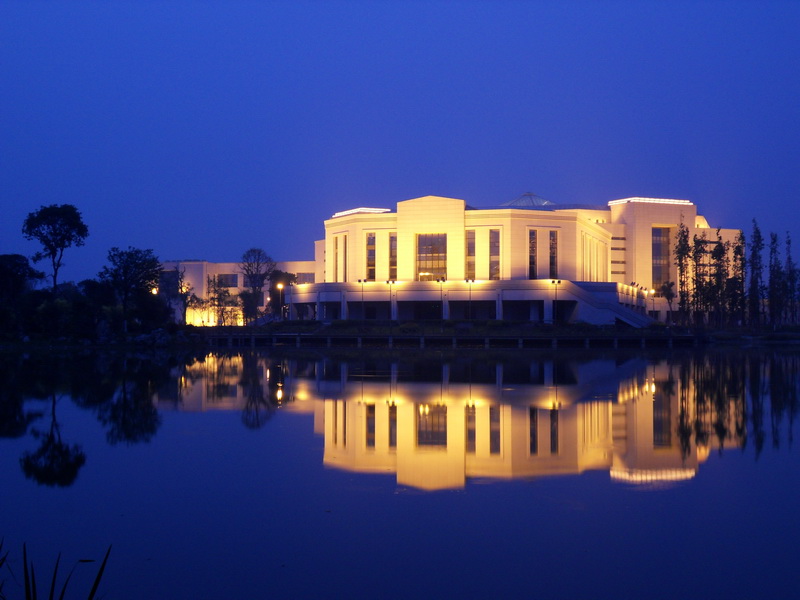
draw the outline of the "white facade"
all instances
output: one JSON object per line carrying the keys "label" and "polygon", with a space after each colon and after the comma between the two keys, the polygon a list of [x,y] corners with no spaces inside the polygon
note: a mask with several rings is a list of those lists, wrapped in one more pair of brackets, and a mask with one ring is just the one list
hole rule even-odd
{"label": "white facade", "polygon": [[429,196],[398,202],[395,211],[362,207],[338,213],[324,222],[325,238],[316,245],[317,286],[298,286],[294,299],[322,319],[354,318],[407,320],[433,318],[456,319],[474,318],[540,321],[580,321],[607,325],[621,320],[635,326],[646,325],[647,319],[637,319],[632,313],[665,316],[667,307],[657,292],[664,281],[678,281],[672,251],[678,226],[685,223],[691,239],[696,235],[712,240],[734,241],[739,230],[712,229],[690,201],[648,198],[626,198],[601,207],[514,203],[495,208],[475,209],[459,199]]}
{"label": "white facade", "polygon": [[[298,274],[298,285],[284,291],[289,318],[331,319],[426,320],[506,320],[547,323],[574,322],[644,326],[656,319],[666,321],[667,304],[659,292],[662,282],[679,280],[672,253],[679,224],[687,226],[690,240],[696,236],[733,242],[739,232],[732,229],[712,229],[691,201],[635,197],[612,201],[606,206],[563,206],[524,197],[496,208],[472,208],[462,199],[427,196],[397,203],[395,210],[363,207],[339,212],[324,222],[325,238],[315,242],[315,260],[279,263],[278,269]],[[165,262],[165,270],[179,268],[200,298],[208,297],[207,278],[221,275],[230,282],[232,295],[246,288],[237,263],[210,263],[203,261]],[[217,324],[209,311],[192,311],[186,321],[199,325]]]}

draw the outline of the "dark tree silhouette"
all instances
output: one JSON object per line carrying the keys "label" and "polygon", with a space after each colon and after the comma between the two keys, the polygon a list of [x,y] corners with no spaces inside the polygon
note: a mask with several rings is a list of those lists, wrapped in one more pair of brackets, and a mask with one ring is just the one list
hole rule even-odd
{"label": "dark tree silhouette", "polygon": [[114,247],[109,250],[108,259],[110,265],[103,267],[99,274],[101,280],[109,283],[114,290],[122,308],[123,318],[123,330],[127,334],[129,313],[132,304],[157,288],[162,270],[160,262],[151,249],[143,250],[130,247],[124,251]]}
{"label": "dark tree silhouette", "polygon": [[240,381],[245,397],[245,404],[242,414],[242,422],[248,429],[257,429],[263,426],[274,414],[276,407],[266,393],[262,377],[262,372],[259,366],[259,355],[247,353],[242,356],[242,372]]}
{"label": "dark tree silhouette", "polygon": [[754,218],[748,263],[749,267],[748,301],[749,323],[754,326],[758,326],[761,324],[762,302],[764,288],[763,281],[763,265],[762,252],[764,248],[764,242],[759,228]]}
{"label": "dark tree silhouette", "polygon": [[768,270],[769,278],[767,289],[769,323],[773,328],[780,324],[783,315],[787,297],[787,293],[784,270],[780,255],[780,250],[778,236],[774,233],[770,233],[769,256]]}
{"label": "dark tree silhouette", "polygon": [[253,322],[259,317],[258,308],[262,303],[264,286],[271,277],[276,265],[275,261],[261,248],[249,248],[243,255],[239,267],[244,277],[244,285],[247,289],[241,293],[243,315],[246,322]]}
{"label": "dark tree silhouette", "polygon": [[153,391],[154,385],[144,365],[136,361],[131,365],[128,359],[125,359],[118,389],[111,401],[101,406],[99,410],[100,421],[109,426],[107,437],[110,444],[148,442],[154,436],[161,424],[161,418],[153,401]]}
{"label": "dark tree silhouette", "polygon": [[53,291],[57,289],[58,270],[62,267],[64,250],[73,246],[83,246],[89,231],[78,210],[75,206],[69,204],[55,205],[43,206],[38,210],[28,214],[23,225],[22,232],[26,239],[38,241],[43,247],[42,251],[36,253],[33,258],[34,262],[47,258],[51,262]]}
{"label": "dark tree silhouette", "polygon": [[675,264],[677,268],[678,278],[678,289],[679,309],[682,323],[685,324],[688,317],[690,296],[689,289],[689,263],[692,250],[689,238],[689,229],[682,221],[677,228],[676,237],[676,243],[673,251]]}
{"label": "dark tree silhouette", "polygon": [[73,484],[81,467],[85,464],[86,458],[80,445],[70,445],[62,441],[58,424],[56,418],[56,397],[53,393],[51,405],[51,424],[48,432],[42,434],[37,432],[42,438],[42,444],[35,452],[25,452],[20,459],[20,465],[25,475],[43,485],[67,487]]}

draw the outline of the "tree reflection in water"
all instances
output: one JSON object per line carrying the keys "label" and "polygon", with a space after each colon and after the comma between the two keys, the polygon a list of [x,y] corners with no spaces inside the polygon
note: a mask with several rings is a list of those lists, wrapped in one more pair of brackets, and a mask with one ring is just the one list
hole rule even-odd
{"label": "tree reflection in water", "polygon": [[[720,453],[727,443],[744,449],[752,438],[756,459],[761,454],[766,440],[765,425],[765,411],[769,410],[771,443],[776,450],[780,446],[781,426],[785,418],[788,422],[788,443],[793,441],[793,426],[798,408],[800,393],[795,375],[800,369],[800,356],[793,352],[773,352],[760,353],[711,352],[696,356],[691,363],[683,362],[678,366],[680,381],[679,421],[677,429],[683,455],[687,455],[693,443],[698,446],[707,447],[713,437]],[[768,397],[769,407],[764,406]]]}
{"label": "tree reflection in water", "polygon": [[39,448],[33,452],[25,452],[20,459],[22,469],[26,476],[44,485],[66,487],[72,485],[76,478],[80,469],[86,462],[86,457],[80,445],[70,445],[62,441],[60,430],[56,417],[56,395],[52,393],[51,404],[51,421],[49,430],[45,433],[34,431],[34,436],[43,438]]}
{"label": "tree reflection in water", "polygon": [[123,363],[120,382],[116,392],[110,400],[99,407],[98,415],[101,421],[108,426],[107,438],[110,444],[148,442],[154,436],[161,423],[161,418],[153,401],[154,391],[158,384],[159,370],[153,369],[150,361],[130,360],[126,358]]}
{"label": "tree reflection in water", "polygon": [[[305,400],[337,403],[331,414],[366,420],[330,432],[341,437],[359,435],[362,430],[373,436],[363,444],[371,452],[381,443],[375,432],[387,436],[387,451],[392,453],[419,434],[417,425],[409,437],[397,436],[406,411],[397,400],[406,394],[411,402],[422,402],[420,394],[433,385],[432,405],[447,405],[447,438],[473,423],[461,412],[475,409],[474,398],[480,400],[476,415],[495,415],[494,429],[475,438],[493,441],[486,460],[497,461],[512,448],[503,443],[517,414],[528,415],[531,410],[559,410],[558,427],[566,427],[578,419],[603,432],[593,443],[608,456],[620,456],[619,468],[631,471],[635,453],[658,460],[672,447],[679,466],[691,467],[712,448],[752,446],[758,459],[769,437],[773,448],[793,441],[793,425],[800,397],[800,384],[793,375],[800,371],[800,353],[791,350],[713,351],[652,355],[575,356],[556,353],[454,356],[448,360],[423,360],[412,354],[338,362],[330,357],[304,361],[277,359],[257,352],[211,353],[196,356],[117,355],[105,353],[64,356],[14,356],[0,364],[0,437],[20,437],[30,433],[42,442],[37,450],[24,453],[20,462],[27,476],[50,485],[70,486],[87,459],[80,445],[64,443],[56,416],[56,398],[69,396],[76,405],[96,415],[110,444],[146,443],[153,439],[162,423],[161,408],[188,411],[239,410],[245,428],[258,430],[273,418],[278,407],[293,399],[299,388]],[[50,401],[50,428],[30,431],[31,424],[45,413],[28,407],[29,400]],[[547,441],[545,428],[532,429],[529,415],[515,427]],[[568,442],[567,430],[561,432],[552,455],[555,461]],[[625,438],[620,427],[635,427],[645,428]],[[603,393],[586,391],[597,380]],[[558,406],[551,406],[552,392],[558,392]],[[649,448],[632,448],[646,438]],[[318,410],[306,403],[304,410]],[[358,406],[349,401],[358,396]],[[519,447],[530,447],[523,439]]]}
{"label": "tree reflection in water", "polygon": [[264,373],[261,367],[261,361],[259,355],[249,353],[242,355],[242,369],[239,383],[242,388],[245,402],[242,412],[242,423],[249,429],[259,429],[272,417],[276,410],[276,406],[265,392],[264,379]]}

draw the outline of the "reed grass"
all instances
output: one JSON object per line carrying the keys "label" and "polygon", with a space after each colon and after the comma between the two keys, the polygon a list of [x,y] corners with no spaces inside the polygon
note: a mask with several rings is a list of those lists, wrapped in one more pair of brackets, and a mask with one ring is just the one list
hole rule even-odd
{"label": "reed grass", "polygon": [[[23,542],[23,573],[25,596],[25,600],[39,600],[35,567],[33,560],[28,560],[27,545]],[[102,578],[111,550],[110,544],[101,563],[88,596],[86,600],[94,600]],[[46,598],[50,600],[56,600],[56,595],[59,567],[61,559],[61,553],[59,553],[56,560],[50,580],[49,592]],[[79,559],[69,572],[61,587],[57,600],[64,600],[69,583],[78,565],[86,563],[94,563],[95,559]],[[0,539],[0,570],[5,565],[10,571],[10,567],[7,563],[8,551],[3,554],[3,539]],[[0,600],[8,600],[3,590],[5,581],[0,579]]]}

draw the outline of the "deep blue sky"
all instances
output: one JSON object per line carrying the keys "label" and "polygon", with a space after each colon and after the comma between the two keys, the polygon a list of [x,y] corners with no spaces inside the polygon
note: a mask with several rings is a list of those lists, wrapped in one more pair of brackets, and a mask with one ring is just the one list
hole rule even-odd
{"label": "deep blue sky", "polygon": [[461,198],[476,206],[496,205],[530,191],[560,203],[604,203],[613,198],[640,195],[691,199],[714,226],[750,228],[754,216],[764,231],[789,232],[800,249],[797,201],[800,183],[800,2],[233,2],[0,2],[0,253],[32,254],[38,247],[19,232],[26,214],[44,204],[75,203],[91,231],[85,247],[67,252],[62,281],[96,276],[111,246],[152,248],[161,259],[201,258],[235,262],[247,247],[261,246],[277,260],[313,259],[313,241],[323,236],[322,221],[336,211],[363,205],[391,207],[398,201],[432,193]]}

